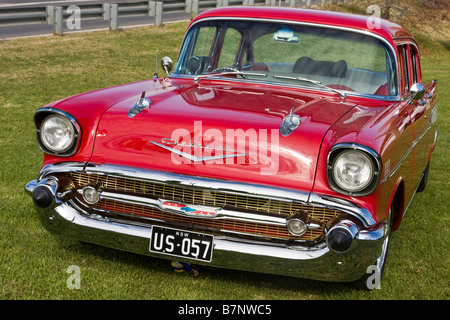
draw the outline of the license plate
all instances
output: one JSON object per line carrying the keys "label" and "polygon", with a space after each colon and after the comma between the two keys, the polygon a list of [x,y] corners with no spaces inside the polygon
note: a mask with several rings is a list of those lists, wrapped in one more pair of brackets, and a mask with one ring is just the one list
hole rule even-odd
{"label": "license plate", "polygon": [[179,257],[205,261],[211,262],[212,257],[214,237],[210,235],[163,227],[153,226],[152,229],[150,243],[150,252],[161,253]]}

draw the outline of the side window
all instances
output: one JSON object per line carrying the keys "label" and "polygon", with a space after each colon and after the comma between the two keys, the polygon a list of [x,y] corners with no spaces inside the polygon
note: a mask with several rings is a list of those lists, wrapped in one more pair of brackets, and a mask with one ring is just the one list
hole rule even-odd
{"label": "side window", "polygon": [[418,52],[416,47],[412,45],[409,45],[411,61],[412,75],[412,84],[416,83],[421,82],[420,68],[420,64]]}
{"label": "side window", "polygon": [[401,76],[401,82],[400,80],[401,86],[401,90],[403,93],[409,91],[410,85],[410,81],[408,63],[408,46],[406,45],[402,45],[398,47],[398,48],[400,60]]}
{"label": "side window", "polygon": [[242,37],[240,33],[235,29],[229,28],[226,32],[223,43],[221,52],[219,58],[218,67],[225,67],[232,66],[235,64],[238,53],[240,46]]}
{"label": "side window", "polygon": [[192,55],[197,56],[209,56],[213,42],[216,32],[216,28],[214,27],[204,27],[199,30],[199,35],[198,33],[194,54]]}

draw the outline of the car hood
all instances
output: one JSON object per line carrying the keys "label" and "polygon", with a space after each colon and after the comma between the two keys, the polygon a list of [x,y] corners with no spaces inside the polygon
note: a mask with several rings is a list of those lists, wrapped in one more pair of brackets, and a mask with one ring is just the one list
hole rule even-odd
{"label": "car hood", "polygon": [[[290,188],[309,192],[312,188],[320,145],[325,134],[332,125],[355,105],[334,99],[309,95],[304,93],[261,86],[249,88],[230,82],[206,79],[199,82],[167,79],[161,81],[161,86],[152,85],[144,92],[141,85],[133,96],[116,103],[105,112],[98,124],[92,156],[90,162],[97,164],[111,164],[136,167],[145,169]],[[300,118],[300,125],[288,136],[280,135],[280,126],[283,120],[291,112]],[[132,117],[129,116],[129,111],[140,96],[150,99],[151,105]]]}

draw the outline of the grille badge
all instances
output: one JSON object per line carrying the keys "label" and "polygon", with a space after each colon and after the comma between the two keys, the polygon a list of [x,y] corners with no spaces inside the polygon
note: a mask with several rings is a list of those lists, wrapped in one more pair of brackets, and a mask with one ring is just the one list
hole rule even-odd
{"label": "grille badge", "polygon": [[161,208],[170,210],[171,212],[176,213],[187,216],[206,217],[213,217],[217,216],[219,210],[223,209],[222,208],[194,205],[187,205],[182,203],[171,201],[159,199],[160,205]]}

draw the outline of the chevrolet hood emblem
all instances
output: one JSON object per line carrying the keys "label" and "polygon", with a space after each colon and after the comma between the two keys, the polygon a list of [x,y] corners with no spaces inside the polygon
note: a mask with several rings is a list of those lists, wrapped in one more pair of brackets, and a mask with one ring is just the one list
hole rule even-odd
{"label": "chevrolet hood emblem", "polygon": [[[178,155],[188,159],[194,162],[198,162],[214,160],[226,158],[236,157],[250,155],[247,153],[243,153],[225,154],[214,156],[204,156],[206,157],[199,156],[195,156],[177,149],[169,147],[169,146],[153,141],[148,141],[160,147]],[[200,146],[192,146],[194,147],[198,147]],[[205,148],[206,147],[199,147],[201,148]],[[227,150],[222,150],[225,151]]]}

